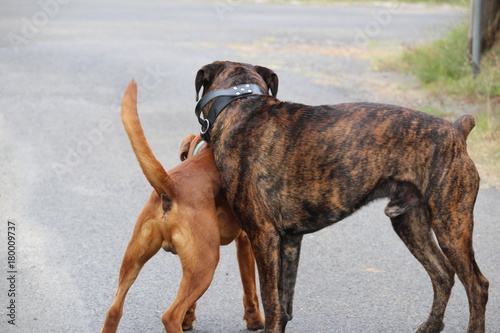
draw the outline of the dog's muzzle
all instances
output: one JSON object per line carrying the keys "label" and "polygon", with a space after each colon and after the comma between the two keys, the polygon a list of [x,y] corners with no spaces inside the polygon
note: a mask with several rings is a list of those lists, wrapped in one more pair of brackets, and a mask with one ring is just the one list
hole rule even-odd
{"label": "dog's muzzle", "polygon": [[[237,99],[254,95],[262,95],[264,94],[259,86],[255,84],[241,84],[231,88],[212,91],[204,95],[197,104],[195,109],[195,113],[201,126],[200,134],[203,140],[209,143],[210,139],[209,131],[215,120],[225,107],[233,101]],[[211,107],[206,118],[202,118],[202,112],[203,107],[215,98],[216,100]]]}

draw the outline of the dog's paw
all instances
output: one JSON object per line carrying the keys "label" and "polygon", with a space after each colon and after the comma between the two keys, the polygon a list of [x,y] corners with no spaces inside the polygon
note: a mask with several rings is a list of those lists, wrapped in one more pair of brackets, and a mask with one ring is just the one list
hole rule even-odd
{"label": "dog's paw", "polygon": [[247,329],[250,330],[255,331],[260,330],[264,328],[264,319],[262,315],[259,310],[253,309],[247,309],[245,312],[244,317],[244,321],[245,319]]}
{"label": "dog's paw", "polygon": [[182,330],[185,331],[189,331],[193,329],[194,327],[194,321],[196,320],[195,309],[194,307],[187,311],[182,324]]}
{"label": "dog's paw", "polygon": [[183,324],[182,330],[185,331],[189,331],[193,330],[194,326],[193,325],[189,327],[184,327],[184,326]]}
{"label": "dog's paw", "polygon": [[259,323],[255,326],[253,326],[247,325],[247,329],[252,331],[256,331],[264,329],[264,325],[261,323]]}
{"label": "dog's paw", "polygon": [[426,321],[418,327],[415,333],[437,333],[441,332],[444,328],[445,327],[444,322],[440,321]]}

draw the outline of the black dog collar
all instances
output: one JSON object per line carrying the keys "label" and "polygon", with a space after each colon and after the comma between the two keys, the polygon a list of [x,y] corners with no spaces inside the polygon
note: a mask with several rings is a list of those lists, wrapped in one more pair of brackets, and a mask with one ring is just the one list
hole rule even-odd
{"label": "black dog collar", "polygon": [[[241,84],[231,88],[212,91],[203,96],[197,104],[195,109],[195,113],[201,126],[201,130],[200,133],[203,140],[210,143],[209,129],[217,117],[228,104],[237,99],[254,95],[260,95],[264,94],[259,86],[255,84]],[[202,118],[202,109],[206,104],[217,97],[217,99],[213,104],[209,111],[207,118]]]}

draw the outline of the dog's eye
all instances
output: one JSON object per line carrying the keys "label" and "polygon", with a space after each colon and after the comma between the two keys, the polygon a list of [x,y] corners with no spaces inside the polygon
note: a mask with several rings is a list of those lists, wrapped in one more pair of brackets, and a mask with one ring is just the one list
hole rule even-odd
{"label": "dog's eye", "polygon": [[181,153],[180,157],[181,161],[185,161],[187,158],[187,152],[182,152],[184,153]]}

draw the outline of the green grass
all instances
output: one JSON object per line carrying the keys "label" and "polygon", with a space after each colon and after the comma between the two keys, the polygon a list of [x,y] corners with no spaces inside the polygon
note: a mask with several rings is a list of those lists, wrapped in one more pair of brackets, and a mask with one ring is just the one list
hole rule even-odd
{"label": "green grass", "polygon": [[466,59],[463,54],[465,50],[463,48],[467,42],[467,34],[463,35],[462,27],[458,28],[452,29],[445,39],[438,40],[428,45],[421,46],[403,54],[402,60],[407,70],[414,74],[425,84],[431,84],[436,82],[454,80],[465,76],[468,72],[466,64]]}
{"label": "green grass", "polygon": [[[403,53],[396,56],[378,60],[376,65],[379,69],[397,71],[411,74],[417,77],[421,83],[423,89],[431,96],[441,100],[450,99],[459,100],[470,104],[479,105],[479,110],[474,112],[476,119],[476,127],[471,133],[469,139],[469,152],[478,165],[483,178],[496,185],[500,185],[500,41],[489,51],[481,57],[481,73],[475,79],[473,76],[468,53],[468,25],[464,23],[451,28],[447,34],[440,39],[421,45],[406,49]],[[448,119],[455,118],[458,114],[429,105],[422,110]]]}
{"label": "green grass", "polygon": [[403,53],[400,63],[400,69],[417,76],[427,90],[431,93],[482,99],[500,96],[500,59],[497,54],[500,49],[499,45],[482,57],[482,71],[478,78],[473,77],[468,54],[467,24],[462,24],[453,28],[441,39],[410,49]]}

